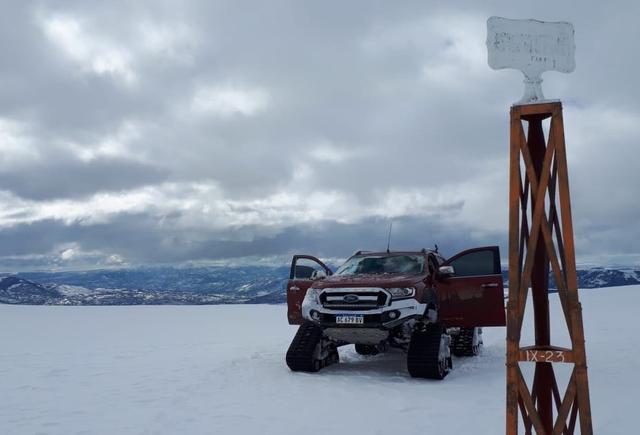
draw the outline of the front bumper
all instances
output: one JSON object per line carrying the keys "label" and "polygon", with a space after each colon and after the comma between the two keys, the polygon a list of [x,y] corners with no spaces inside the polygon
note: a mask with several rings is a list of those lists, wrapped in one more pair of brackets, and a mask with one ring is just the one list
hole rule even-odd
{"label": "front bumper", "polygon": [[[405,322],[410,319],[425,316],[426,305],[418,302],[415,298],[410,298],[398,300],[392,300],[390,295],[384,289],[374,289],[377,291],[386,293],[388,297],[382,306],[365,309],[360,308],[356,309],[342,308],[337,309],[334,307],[328,308],[318,301],[312,301],[305,299],[302,305],[302,313],[304,318],[313,322],[325,328],[373,328],[389,330]],[[361,315],[363,318],[363,324],[342,324],[336,323],[336,315]],[[359,293],[357,289],[349,289],[349,293],[355,294]],[[373,289],[363,289],[362,292],[371,292]],[[344,289],[330,289],[336,291],[344,291]]]}

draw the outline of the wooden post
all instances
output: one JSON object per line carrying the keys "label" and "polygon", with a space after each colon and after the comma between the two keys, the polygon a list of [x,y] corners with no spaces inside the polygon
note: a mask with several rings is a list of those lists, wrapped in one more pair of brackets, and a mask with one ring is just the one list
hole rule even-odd
{"label": "wooden post", "polygon": [[[518,105],[511,107],[509,222],[509,298],[507,306],[507,385],[506,434],[517,435],[520,415],[526,434],[530,434],[533,428],[538,435],[573,434],[578,415],[581,435],[592,435],[592,429],[583,325],[578,293],[568,175],[561,102]],[[565,321],[571,340],[571,348],[562,348],[551,344],[548,289],[550,269],[554,275]],[[533,299],[535,346],[521,347],[521,335],[529,288]],[[565,393],[561,396],[552,365],[559,363],[575,364]],[[535,373],[530,392],[520,367],[523,362],[535,362]],[[542,121],[551,118],[547,142],[544,138]],[[523,123],[527,122],[528,132],[526,136]]]}

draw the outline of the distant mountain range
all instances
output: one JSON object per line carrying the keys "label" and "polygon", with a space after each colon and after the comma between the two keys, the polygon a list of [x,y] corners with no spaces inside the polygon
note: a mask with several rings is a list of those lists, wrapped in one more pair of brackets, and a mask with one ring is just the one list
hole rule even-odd
{"label": "distant mountain range", "polygon": [[224,267],[211,267],[146,267],[142,268],[64,272],[32,272],[0,277],[0,303],[23,304],[77,305],[195,304],[279,303],[286,299],[285,287],[290,267],[248,266]]}
{"label": "distant mountain range", "polygon": [[[11,304],[55,305],[103,305],[178,304],[192,305],[209,304],[273,304],[286,302],[286,283],[289,272],[289,266],[274,267],[266,266],[240,266],[226,267],[213,266],[209,267],[156,267],[68,272],[33,272],[14,275],[0,274],[0,303]],[[589,268],[578,271],[579,288],[592,288],[640,284],[640,268]],[[506,285],[507,275],[506,270],[503,274]],[[555,287],[552,279],[550,287]]]}

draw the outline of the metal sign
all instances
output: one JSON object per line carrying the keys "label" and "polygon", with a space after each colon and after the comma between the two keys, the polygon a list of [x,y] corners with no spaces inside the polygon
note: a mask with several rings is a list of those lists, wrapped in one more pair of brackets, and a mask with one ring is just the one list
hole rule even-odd
{"label": "metal sign", "polygon": [[569,73],[575,69],[575,52],[574,31],[573,24],[566,22],[546,22],[535,20],[516,20],[497,17],[490,17],[487,22],[487,36],[488,62],[490,67],[494,69],[502,69],[507,68],[520,70],[524,74],[525,92],[523,97],[517,104],[528,104],[540,102],[545,100],[541,87],[542,80],[541,76],[544,71],[555,71]]}

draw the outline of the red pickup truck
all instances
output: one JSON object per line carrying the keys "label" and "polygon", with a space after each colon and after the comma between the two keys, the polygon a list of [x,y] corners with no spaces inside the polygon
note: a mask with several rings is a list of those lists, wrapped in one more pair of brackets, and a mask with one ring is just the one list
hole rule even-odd
{"label": "red pickup truck", "polygon": [[505,325],[504,299],[499,250],[497,245],[466,250],[446,260],[435,250],[387,252],[357,252],[334,272],[315,256],[297,255],[293,257],[287,289],[288,323],[300,326],[287,352],[286,361],[291,370],[313,372],[339,361],[338,346],[354,344],[358,354],[369,355],[383,352],[392,347],[404,349],[407,353],[407,368],[412,377],[443,379],[452,368],[451,354],[458,356],[476,356],[482,344],[482,327]]}

